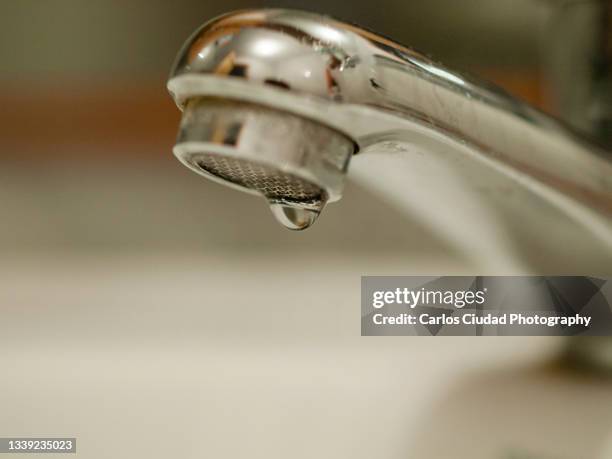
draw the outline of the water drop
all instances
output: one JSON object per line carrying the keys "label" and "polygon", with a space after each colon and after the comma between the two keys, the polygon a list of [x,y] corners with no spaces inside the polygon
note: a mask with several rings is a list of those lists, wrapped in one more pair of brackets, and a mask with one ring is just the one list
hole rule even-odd
{"label": "water drop", "polygon": [[291,230],[303,230],[311,226],[316,220],[320,214],[320,210],[314,209],[310,209],[288,204],[270,202],[270,208],[272,213],[278,222],[285,227]]}

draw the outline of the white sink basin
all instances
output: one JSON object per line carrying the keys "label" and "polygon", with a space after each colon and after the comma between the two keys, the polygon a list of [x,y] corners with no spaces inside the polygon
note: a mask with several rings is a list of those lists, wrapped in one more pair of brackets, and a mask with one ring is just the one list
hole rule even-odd
{"label": "white sink basin", "polygon": [[[0,430],[4,436],[77,436],[79,455],[90,458],[120,457],[145,458],[257,457],[404,458],[426,447],[421,443],[436,430],[443,439],[471,429],[471,425],[487,426],[502,419],[504,412],[496,408],[497,398],[466,411],[461,427],[439,422],[448,395],[464,389],[465,380],[496,377],[518,367],[504,383],[509,389],[514,376],[522,388],[522,368],[548,359],[557,351],[560,341],[549,338],[360,338],[359,275],[407,273],[405,260],[352,256],[268,256],[248,252],[243,256],[209,253],[193,257],[174,254],[73,255],[21,256],[3,260],[1,267],[3,319],[0,328],[3,376],[0,382]],[[436,457],[461,457],[437,443]],[[448,406],[452,416],[466,408],[457,399]],[[565,420],[554,418],[562,428]]]}

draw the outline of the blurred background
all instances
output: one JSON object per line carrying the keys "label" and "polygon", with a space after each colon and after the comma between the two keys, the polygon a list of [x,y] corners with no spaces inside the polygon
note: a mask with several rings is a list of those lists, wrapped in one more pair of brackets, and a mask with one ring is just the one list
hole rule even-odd
{"label": "blurred background", "polygon": [[[260,7],[288,7],[324,13],[374,30],[417,49],[450,66],[494,82],[516,96],[589,132],[554,89],[577,81],[579,73],[559,71],[555,49],[569,50],[590,30],[588,13],[566,23],[562,1],[524,0],[296,1],[90,0],[0,1],[0,256],[0,436],[77,436],[79,456],[90,457],[293,457],[577,458],[612,457],[612,389],[607,379],[568,370],[554,363],[564,343],[555,338],[360,338],[359,287],[361,275],[462,274],[517,274],[501,259],[495,272],[482,273],[475,261],[426,226],[350,180],[343,200],[331,207],[312,229],[296,235],[278,226],[261,200],[206,181],[180,165],[171,152],[180,116],[165,89],[166,78],[181,43],[204,21],[230,10]],[[579,264],[569,264],[571,250],[522,246],[515,249],[546,274],[581,273]],[[550,74],[571,76],[557,82]]]}

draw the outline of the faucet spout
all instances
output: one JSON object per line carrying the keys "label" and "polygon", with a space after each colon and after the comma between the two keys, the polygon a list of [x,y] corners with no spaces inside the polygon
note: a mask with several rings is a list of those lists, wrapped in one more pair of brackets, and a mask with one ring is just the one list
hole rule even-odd
{"label": "faucet spout", "polygon": [[[369,157],[371,153],[402,155],[410,166],[425,174],[433,162],[454,173],[460,183],[470,189],[470,195],[492,208],[524,208],[526,218],[536,218],[544,203],[575,220],[612,245],[612,165],[605,151],[574,134],[560,123],[490,85],[459,74],[406,47],[362,29],[321,15],[274,9],[231,13],[203,25],[186,43],[179,54],[167,86],[184,115],[174,153],[186,165],[201,175],[262,195],[274,203],[319,212],[325,203],[340,199],[344,177],[352,157]],[[440,187],[451,186],[431,176],[431,195]],[[246,180],[247,171],[259,170],[259,181]],[[209,164],[233,160],[220,169]],[[527,196],[535,196],[534,204],[525,204]]]}

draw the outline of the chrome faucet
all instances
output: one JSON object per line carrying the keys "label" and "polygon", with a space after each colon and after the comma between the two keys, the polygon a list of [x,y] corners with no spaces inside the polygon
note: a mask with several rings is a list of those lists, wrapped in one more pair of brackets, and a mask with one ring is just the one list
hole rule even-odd
{"label": "chrome faucet", "polygon": [[[419,179],[417,196],[432,196],[429,206],[444,208],[449,195],[437,195],[438,191],[458,182],[488,207],[523,212],[524,218],[546,218],[563,213],[585,228],[588,235],[602,241],[608,251],[612,248],[612,164],[607,152],[577,135],[557,121],[492,86],[450,70],[419,53],[366,30],[322,16],[301,12],[271,9],[231,13],[205,24],[188,40],[180,52],[167,86],[183,114],[174,153],[183,164],[205,177],[266,198],[278,220],[292,230],[310,227],[326,204],[340,199],[349,162],[374,154],[405,157],[412,177]],[[386,176],[369,174],[374,186],[385,187]]]}

